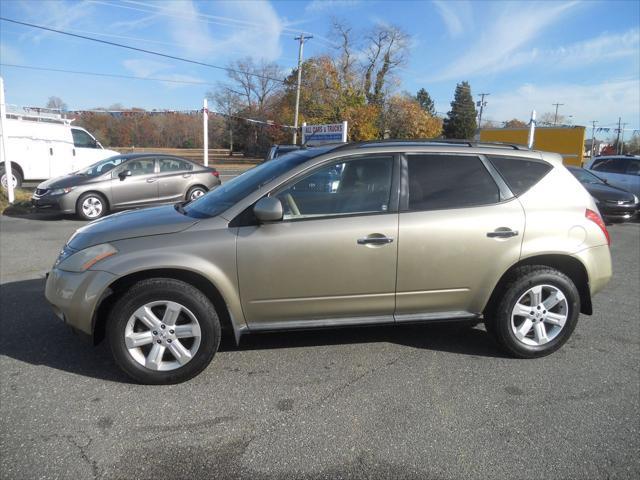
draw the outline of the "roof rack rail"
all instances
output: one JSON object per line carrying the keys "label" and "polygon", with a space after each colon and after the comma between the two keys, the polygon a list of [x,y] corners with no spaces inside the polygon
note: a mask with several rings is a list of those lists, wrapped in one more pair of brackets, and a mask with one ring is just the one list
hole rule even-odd
{"label": "roof rack rail", "polygon": [[453,146],[466,146],[472,148],[507,148],[515,150],[531,150],[525,145],[497,142],[479,142],[466,140],[450,139],[379,139],[357,142],[347,143],[335,149],[356,148],[363,148],[379,146],[394,145],[421,145],[428,146],[433,145],[444,146],[448,145]]}

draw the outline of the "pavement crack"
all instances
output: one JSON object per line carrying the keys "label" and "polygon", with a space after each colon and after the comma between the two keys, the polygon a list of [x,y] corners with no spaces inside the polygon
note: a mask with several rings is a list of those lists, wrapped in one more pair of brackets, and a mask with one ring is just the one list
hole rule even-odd
{"label": "pavement crack", "polygon": [[68,442],[68,443],[74,447],[79,451],[81,459],[91,468],[93,478],[97,479],[99,475],[99,468],[96,461],[90,458],[88,451],[89,448],[93,442],[93,440],[90,436],[85,433],[81,433],[87,438],[87,442],[84,445],[77,441],[73,435],[66,435],[65,438]]}

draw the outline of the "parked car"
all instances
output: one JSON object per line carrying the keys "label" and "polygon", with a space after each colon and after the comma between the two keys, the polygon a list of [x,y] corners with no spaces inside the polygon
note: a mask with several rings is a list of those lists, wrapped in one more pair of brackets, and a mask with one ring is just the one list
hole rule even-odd
{"label": "parked car", "polygon": [[[71,125],[71,120],[65,119],[58,115],[35,112],[9,112],[6,116],[6,154],[11,163],[13,187],[20,187],[24,180],[35,181],[57,177],[86,167],[98,161],[119,154],[115,151],[104,149],[100,143],[85,129]],[[3,161],[0,165],[0,183],[5,190],[8,180]]]}
{"label": "parked car", "polygon": [[284,145],[273,145],[269,150],[264,160],[266,162],[274,159],[287,153],[300,149],[300,146],[291,144],[287,145],[283,144]]}
{"label": "parked car", "polygon": [[637,196],[623,189],[609,185],[607,181],[600,178],[590,171],[577,167],[567,167],[572,174],[580,181],[587,190],[596,200],[599,211],[605,220],[610,221],[626,221],[631,219],[636,216],[640,208],[639,200]]}
{"label": "parked car", "polygon": [[206,167],[182,158],[168,155],[150,154],[127,154],[114,156],[71,174],[46,181],[38,185],[32,197],[32,204],[39,209],[52,209],[64,214],[76,214],[85,220],[96,220],[111,211],[158,204],[194,200],[221,184],[216,168]]}
{"label": "parked car", "polygon": [[[75,232],[62,250],[46,280],[46,297],[59,317],[72,328],[97,342],[106,336],[117,364],[136,381],[152,384],[174,383],[189,379],[204,369],[214,357],[224,329],[238,341],[246,333],[345,326],[453,321],[482,322],[506,353],[526,359],[553,353],[569,339],[581,313],[592,314],[592,298],[611,278],[609,236],[593,198],[562,164],[560,155],[513,146],[461,143],[382,141],[299,149],[274,162],[266,162],[188,204],[126,212],[93,222]],[[308,190],[298,193],[297,185],[308,185],[310,178],[328,172],[339,172],[336,187],[310,196]]]}
{"label": "parked car", "polygon": [[640,198],[640,157],[629,155],[618,155],[616,156],[606,156],[596,157],[584,167],[591,170],[602,179],[606,179],[610,185],[629,191]]}

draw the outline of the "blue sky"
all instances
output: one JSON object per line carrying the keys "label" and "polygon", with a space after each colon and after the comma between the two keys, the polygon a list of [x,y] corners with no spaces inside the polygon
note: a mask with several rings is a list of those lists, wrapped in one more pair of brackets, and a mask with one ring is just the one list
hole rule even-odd
{"label": "blue sky", "polygon": [[[224,2],[127,0],[39,1],[0,0],[2,16],[224,66],[232,59],[249,56],[277,62],[285,69],[295,66],[298,46],[293,37],[301,30],[315,35],[305,46],[305,57],[330,51],[333,40],[329,31],[332,16],[348,21],[360,38],[377,22],[400,25],[412,38],[409,62],[399,73],[398,89],[414,93],[423,86],[432,94],[438,111],[447,112],[457,81],[469,80],[473,93],[490,92],[484,118],[502,121],[515,118],[527,119],[532,107],[541,113],[553,110],[552,102],[564,103],[559,113],[572,116],[573,123],[586,125],[597,119],[602,126],[613,124],[620,115],[630,128],[640,129],[640,1],[494,2],[468,1],[244,1]],[[63,98],[71,110],[118,104],[153,109],[194,109],[200,107],[204,93],[225,77],[224,72],[0,22],[0,55],[2,63],[210,83],[206,85],[108,78],[1,67],[9,105],[43,105],[51,94]]]}

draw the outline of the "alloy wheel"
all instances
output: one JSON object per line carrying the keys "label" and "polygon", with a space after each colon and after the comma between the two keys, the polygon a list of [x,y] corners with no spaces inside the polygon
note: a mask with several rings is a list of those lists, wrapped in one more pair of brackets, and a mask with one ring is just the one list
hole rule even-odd
{"label": "alloy wheel", "polygon": [[98,197],[90,196],[85,199],[82,203],[81,207],[86,217],[91,218],[97,218],[101,215],[104,208],[103,203]]}
{"label": "alloy wheel", "polygon": [[145,304],[137,309],[130,317],[124,331],[124,340],[129,353],[137,363],[149,369],[159,371],[167,371],[174,370],[183,366],[193,359],[200,346],[201,340],[201,330],[198,321],[193,313],[182,304],[171,301],[153,301]]}
{"label": "alloy wheel", "polygon": [[511,328],[513,333],[520,342],[528,346],[540,346],[550,342],[556,338],[564,327],[568,319],[569,311],[567,299],[560,289],[552,285],[545,284],[532,287],[522,294],[512,309],[511,320]]}

